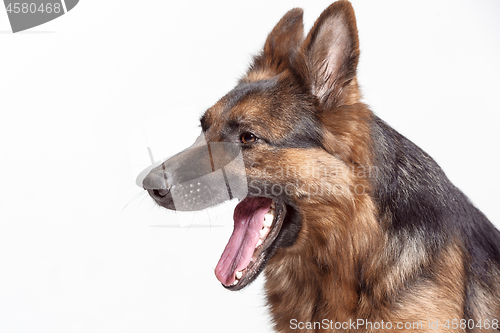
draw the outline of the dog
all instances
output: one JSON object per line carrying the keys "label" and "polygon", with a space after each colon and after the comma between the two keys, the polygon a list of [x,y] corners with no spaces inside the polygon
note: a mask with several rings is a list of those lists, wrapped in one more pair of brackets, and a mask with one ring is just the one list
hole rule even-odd
{"label": "dog", "polygon": [[[262,271],[265,276],[265,290],[275,330],[279,332],[398,331],[500,332],[500,233],[476,207],[448,179],[442,170],[430,156],[375,115],[361,102],[356,72],[360,52],[354,11],[349,1],[338,1],[329,6],[318,18],[308,35],[304,37],[301,9],[293,9],[286,13],[268,36],[262,52],[255,57],[247,73],[241,78],[236,87],[205,112],[200,120],[203,135],[196,145],[155,167],[143,180],[144,187],[157,204],[168,209],[197,210],[233,198],[241,199],[234,211],[234,230],[215,270],[216,277],[228,290],[240,290],[252,282]],[[217,173],[220,181],[216,187],[201,176]],[[216,153],[216,143],[228,145]],[[230,164],[239,158],[239,167]],[[232,187],[235,179],[243,180]]]}

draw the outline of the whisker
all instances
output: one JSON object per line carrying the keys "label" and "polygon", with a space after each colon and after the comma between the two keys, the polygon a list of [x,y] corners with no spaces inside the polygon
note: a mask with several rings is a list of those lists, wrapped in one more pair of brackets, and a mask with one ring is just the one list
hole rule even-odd
{"label": "whisker", "polygon": [[149,212],[151,212],[154,208],[159,207],[152,201],[150,201],[151,206]]}
{"label": "whisker", "polygon": [[122,211],[131,203],[142,195],[146,193],[146,191],[142,190],[142,191],[134,195],[129,201],[122,209]]}
{"label": "whisker", "polygon": [[210,229],[211,230],[212,223],[210,214],[209,214],[208,210],[205,210],[208,217],[208,218]]}
{"label": "whisker", "polygon": [[137,207],[139,207],[145,199],[149,197],[148,195],[147,195],[143,197],[139,202],[136,208],[137,211]]}

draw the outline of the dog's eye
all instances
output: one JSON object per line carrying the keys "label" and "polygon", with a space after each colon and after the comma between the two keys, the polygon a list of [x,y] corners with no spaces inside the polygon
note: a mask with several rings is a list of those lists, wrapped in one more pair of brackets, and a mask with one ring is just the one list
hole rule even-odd
{"label": "dog's eye", "polygon": [[243,133],[240,138],[241,142],[245,144],[253,143],[258,140],[257,139],[257,138],[253,133],[245,132],[247,133]]}

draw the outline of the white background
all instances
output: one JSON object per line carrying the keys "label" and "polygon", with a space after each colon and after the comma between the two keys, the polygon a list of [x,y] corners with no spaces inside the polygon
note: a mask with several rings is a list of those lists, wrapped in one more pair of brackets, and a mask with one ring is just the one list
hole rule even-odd
{"label": "white background", "polygon": [[[191,144],[199,131],[197,120],[203,111],[232,88],[281,16],[291,7],[305,8],[305,25],[308,30],[329,1],[177,1],[84,1],[63,17],[23,33],[11,34],[6,12],[0,9],[0,180],[0,332],[201,332],[267,332],[271,330],[263,299],[262,278],[241,292],[227,292],[218,282],[212,272],[232,230],[232,202],[219,208],[193,214],[177,214],[157,208],[135,183],[135,176],[150,163],[146,148],[150,145],[157,160]],[[452,179],[496,225],[500,225],[498,159],[500,107],[500,3],[496,1],[354,1],[362,51],[358,75],[366,101],[378,115],[433,156]]]}

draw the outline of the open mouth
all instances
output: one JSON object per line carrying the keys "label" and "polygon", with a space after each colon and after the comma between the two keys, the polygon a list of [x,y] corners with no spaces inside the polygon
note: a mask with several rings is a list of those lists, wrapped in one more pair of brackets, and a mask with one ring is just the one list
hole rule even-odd
{"label": "open mouth", "polygon": [[234,227],[233,232],[215,269],[215,273],[218,280],[229,290],[240,290],[255,279],[262,269],[266,261],[266,251],[275,240],[282,226],[286,210],[285,205],[281,203],[265,197],[247,197],[238,204],[234,211]]}

